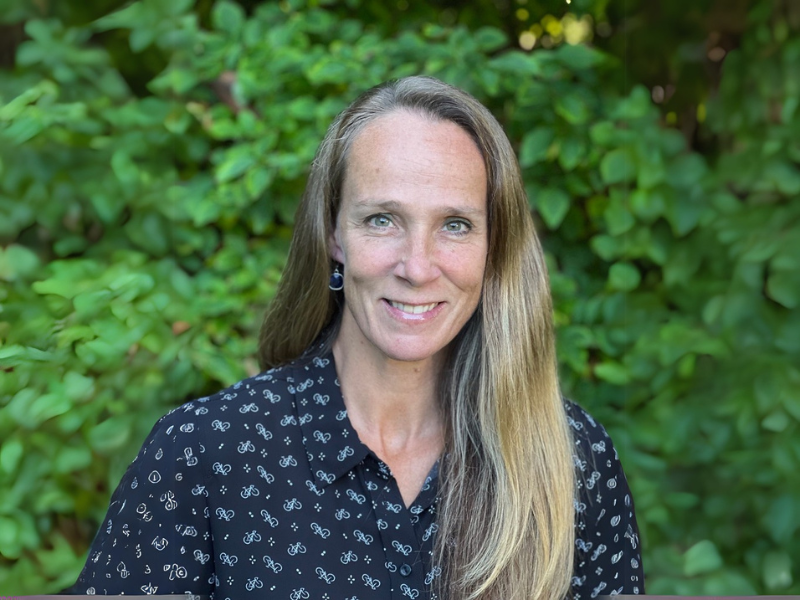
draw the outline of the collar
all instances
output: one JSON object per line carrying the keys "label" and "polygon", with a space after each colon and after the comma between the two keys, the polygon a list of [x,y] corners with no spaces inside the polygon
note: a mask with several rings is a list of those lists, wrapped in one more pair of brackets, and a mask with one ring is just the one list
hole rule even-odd
{"label": "collar", "polygon": [[[295,406],[314,483],[317,488],[322,489],[349,473],[358,465],[366,460],[372,463],[381,477],[386,478],[391,476],[390,470],[366,445],[361,442],[348,417],[336,371],[333,355],[330,353],[322,357],[316,357],[304,363],[294,365],[294,383],[288,388],[295,398]],[[419,514],[435,501],[438,489],[439,461],[431,470],[416,500],[410,508],[412,513]]]}
{"label": "collar", "polygon": [[324,488],[348,473],[372,452],[360,441],[348,418],[336,371],[332,353],[322,357],[316,357],[294,367],[294,386],[289,391],[295,395],[295,405],[313,478],[317,487]]}

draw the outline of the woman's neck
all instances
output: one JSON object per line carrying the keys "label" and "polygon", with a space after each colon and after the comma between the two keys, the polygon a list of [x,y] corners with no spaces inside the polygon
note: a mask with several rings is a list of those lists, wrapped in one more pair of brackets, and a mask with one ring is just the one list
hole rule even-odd
{"label": "woman's neck", "polygon": [[444,449],[443,420],[437,397],[438,381],[440,369],[439,361],[430,360],[419,363],[375,359],[374,355],[354,350],[351,345],[346,348],[337,340],[332,347],[337,373],[349,419],[361,442],[371,449],[391,469],[405,505],[410,506],[418,494],[431,468]]}
{"label": "woman's neck", "polygon": [[438,382],[442,360],[438,357],[432,357],[426,361],[412,362],[397,361],[373,352],[363,351],[364,346],[359,344],[345,346],[338,339],[332,346],[338,376],[349,417],[359,434],[374,436],[399,438],[398,443],[404,438],[428,437],[432,429],[441,430],[441,416],[438,399]]}

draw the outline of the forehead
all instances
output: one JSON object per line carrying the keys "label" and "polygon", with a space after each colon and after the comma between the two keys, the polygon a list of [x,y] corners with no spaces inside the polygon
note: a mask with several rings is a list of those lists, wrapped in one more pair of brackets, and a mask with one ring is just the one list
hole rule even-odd
{"label": "forehead", "polygon": [[356,134],[350,149],[351,153],[357,147],[369,147],[374,150],[377,143],[384,147],[390,142],[396,150],[400,150],[406,145],[423,141],[432,145],[439,141],[445,141],[451,144],[450,152],[466,146],[480,153],[479,148],[469,133],[463,128],[454,122],[444,119],[440,119],[426,113],[400,108],[376,118],[365,125],[363,129]]}
{"label": "forehead", "polygon": [[486,171],[483,158],[473,138],[460,126],[450,121],[440,120],[407,110],[398,110],[376,119],[368,124],[355,138],[348,154],[345,175],[345,187],[352,191],[354,186],[379,185],[384,182],[388,185],[435,186],[464,189],[485,196],[486,184]]}

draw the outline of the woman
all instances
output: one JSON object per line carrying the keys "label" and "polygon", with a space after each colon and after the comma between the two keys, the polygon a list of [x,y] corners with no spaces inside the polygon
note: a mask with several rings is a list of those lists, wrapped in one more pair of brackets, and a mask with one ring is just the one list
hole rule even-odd
{"label": "woman", "polygon": [[74,591],[82,593],[210,593],[219,599],[263,593],[280,598],[526,598],[587,598],[609,593],[644,593],[637,530],[630,494],[610,439],[584,411],[560,398],[546,267],[529,212],[516,159],[500,126],[482,105],[465,93],[431,78],[411,77],[367,91],[334,121],[318,152],[300,208],[286,270],[262,328],[259,353],[266,372],[210,397],[186,404],[159,421],[118,488]]}

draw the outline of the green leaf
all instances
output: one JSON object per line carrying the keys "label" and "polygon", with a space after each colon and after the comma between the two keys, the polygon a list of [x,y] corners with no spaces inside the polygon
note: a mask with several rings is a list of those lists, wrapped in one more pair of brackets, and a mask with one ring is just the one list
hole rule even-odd
{"label": "green leaf", "polygon": [[45,125],[41,117],[22,116],[16,120],[7,128],[0,132],[8,141],[11,146],[16,146],[21,145],[35,137],[44,130]]}
{"label": "green leaf", "polygon": [[554,138],[554,130],[548,127],[537,127],[524,136],[520,150],[520,163],[522,167],[528,167],[533,165],[542,160],[546,157],[548,149]]}
{"label": "green leaf", "polygon": [[635,219],[625,204],[622,196],[617,194],[612,194],[611,198],[603,214],[608,230],[611,235],[618,236],[628,232],[636,223]]}
{"label": "green leaf", "polygon": [[800,423],[800,391],[794,387],[790,390],[784,390],[783,399],[783,406],[792,417]]}
{"label": "green leaf", "polygon": [[24,448],[22,442],[17,439],[9,439],[3,443],[0,449],[0,468],[8,474],[12,474],[16,469],[23,454]]}
{"label": "green leaf", "polygon": [[764,175],[765,179],[772,182],[778,190],[785,195],[794,196],[800,193],[800,172],[787,162],[781,161],[774,161],[767,164],[765,170]]}
{"label": "green leaf", "polygon": [[555,50],[554,54],[570,69],[578,71],[590,69],[602,63],[606,60],[605,56],[599,51],[584,44],[562,44]]}
{"label": "green leaf", "polygon": [[64,390],[68,398],[74,402],[79,402],[87,400],[94,393],[94,379],[84,376],[74,371],[69,371],[64,378]]}
{"label": "green leaf", "polygon": [[698,154],[693,153],[680,155],[668,165],[666,177],[671,186],[681,189],[690,188],[698,184],[707,171],[704,159]]}
{"label": "green leaf", "polygon": [[761,238],[754,241],[742,256],[741,259],[744,262],[751,262],[756,263],[765,262],[773,256],[780,246],[779,240]]}
{"label": "green leaf", "polygon": [[570,204],[570,198],[565,192],[557,188],[543,188],[534,199],[535,204],[545,223],[551,229],[556,229],[561,223],[569,210]]}
{"label": "green leaf", "polygon": [[648,161],[641,161],[638,168],[637,177],[637,186],[644,189],[651,188],[665,181],[667,174],[662,162]]}
{"label": "green leaf", "polygon": [[615,143],[616,139],[617,130],[613,122],[609,121],[599,121],[590,128],[590,138],[593,144],[600,146],[611,146]]}
{"label": "green leaf", "polygon": [[223,163],[218,166],[215,172],[215,178],[217,182],[221,183],[229,181],[238,177],[242,174],[256,162],[256,157],[248,151],[241,151],[236,152],[231,152]]}
{"label": "green leaf", "polygon": [[601,379],[615,385],[622,386],[630,383],[631,379],[629,371],[621,364],[614,362],[605,362],[595,366],[594,371],[596,376]]}
{"label": "green leaf", "polygon": [[611,266],[609,273],[609,285],[611,289],[626,292],[632,291],[637,288],[641,280],[641,276],[636,267],[628,263],[624,263],[618,262]]}
{"label": "green leaf", "polygon": [[[17,345],[11,345],[0,348],[0,360],[4,366],[12,367],[22,364],[23,362],[51,362],[54,358],[53,354],[49,352],[44,352],[36,348]],[[33,393],[29,388],[25,393]]]}
{"label": "green leaf", "polygon": [[3,555],[5,558],[13,560],[18,558],[21,552],[20,533],[20,527],[17,520],[7,516],[0,515],[0,555]]}
{"label": "green leaf", "polygon": [[170,246],[171,240],[171,232],[168,222],[160,214],[152,212],[141,212],[134,215],[124,228],[130,240],[144,250],[155,256],[162,256],[166,254]]}
{"label": "green leaf", "polygon": [[474,39],[480,50],[484,52],[492,52],[501,48],[508,43],[507,37],[505,33],[498,29],[493,27],[481,27],[472,34]]}
{"label": "green leaf", "polygon": [[784,431],[790,422],[788,416],[781,410],[776,410],[771,413],[762,420],[761,424],[764,429],[778,433]]}
{"label": "green leaf", "polygon": [[312,96],[303,96],[292,100],[287,106],[288,114],[295,118],[303,120],[310,120],[316,116],[317,102]]}
{"label": "green leaf", "polygon": [[709,540],[702,540],[687,550],[684,555],[683,560],[683,572],[688,577],[709,573],[718,569],[724,564],[715,544]]}
{"label": "green leaf", "polygon": [[128,440],[131,432],[130,427],[130,420],[122,415],[110,418],[95,426],[90,432],[88,437],[91,448],[101,454],[107,454],[121,448]]}
{"label": "green leaf", "polygon": [[168,15],[173,17],[182,15],[190,11],[196,0],[172,0],[171,2],[162,4],[160,7]]}
{"label": "green leaf", "polygon": [[766,290],[768,296],[788,309],[796,309],[800,303],[800,271],[780,271],[771,273],[767,281]]}
{"label": "green leaf", "polygon": [[306,74],[308,78],[314,85],[318,85],[327,83],[338,84],[343,81],[347,81],[357,67],[357,65],[348,63],[340,59],[327,57],[313,64]]}
{"label": "green leaf", "polygon": [[652,223],[658,218],[663,215],[665,208],[665,204],[663,196],[660,191],[649,191],[641,189],[636,189],[629,195],[629,206],[634,214],[645,223]]}
{"label": "green leaf", "polygon": [[255,169],[250,169],[245,177],[245,186],[249,196],[253,199],[260,197],[273,181],[274,177],[273,172],[265,168],[253,168]]}
{"label": "green leaf", "polygon": [[729,569],[721,572],[712,574],[705,577],[701,591],[703,595],[712,597],[745,596],[756,595],[757,591],[747,578],[743,575]]}
{"label": "green leaf", "polygon": [[71,400],[61,394],[53,393],[40,396],[30,405],[28,413],[34,423],[40,424],[50,419],[63,414],[70,410],[72,406]]}
{"label": "green leaf", "polygon": [[34,389],[27,388],[18,392],[7,406],[5,414],[21,426],[27,429],[33,430],[49,419],[67,412],[71,407],[69,400],[61,395],[52,393],[43,395]]}
{"label": "green leaf", "polygon": [[579,125],[587,122],[591,115],[591,109],[586,99],[579,92],[575,92],[562,96],[557,96],[555,104],[555,112],[572,125]]}
{"label": "green leaf", "polygon": [[109,193],[99,192],[90,196],[91,203],[101,221],[105,224],[110,224],[117,219],[124,209],[125,205],[124,199],[120,195]]}
{"label": "green leaf", "polygon": [[88,320],[94,317],[104,310],[107,310],[109,302],[112,297],[112,293],[108,290],[94,290],[77,294],[73,299],[73,304],[77,317],[81,319]]}
{"label": "green leaf", "polygon": [[129,43],[131,50],[135,53],[141,52],[150,46],[155,40],[157,32],[154,28],[148,27],[141,27],[143,28],[134,29],[129,36]]}
{"label": "green leaf", "polygon": [[17,244],[11,244],[4,249],[0,247],[0,279],[7,281],[14,281],[30,277],[40,267],[40,262],[38,256],[32,251],[24,246]]}
{"label": "green leaf", "polygon": [[79,472],[87,468],[92,463],[92,455],[89,449],[84,446],[79,447],[66,447],[62,448],[56,457],[53,466],[54,472],[63,474],[70,473]]}
{"label": "green leaf", "polygon": [[762,577],[765,585],[769,591],[776,591],[785,589],[791,586],[793,582],[792,571],[792,559],[785,551],[769,551],[764,556],[762,565]]}
{"label": "green leaf", "polygon": [[114,172],[123,187],[128,188],[135,186],[139,180],[139,169],[126,150],[122,149],[118,149],[114,153],[111,160],[111,165]]}
{"label": "green leaf", "polygon": [[660,130],[659,140],[661,149],[664,153],[665,156],[674,156],[684,151],[687,147],[687,143],[685,137],[679,130],[673,129]]}
{"label": "green leaf", "polygon": [[601,258],[606,261],[611,261],[618,256],[620,243],[619,245],[617,238],[605,234],[601,234],[593,237],[590,241],[590,246],[595,253]]}
{"label": "green leaf", "polygon": [[28,106],[35,103],[43,96],[52,96],[57,95],[58,90],[53,82],[45,80],[34,86],[29,88],[2,106],[0,106],[0,121],[11,121],[21,116]]}
{"label": "green leaf", "polygon": [[632,152],[626,149],[619,148],[611,151],[606,154],[601,161],[600,166],[600,170],[602,179],[605,184],[610,185],[615,183],[628,182],[633,180],[636,174],[636,163]]}
{"label": "green leaf", "polygon": [[104,16],[96,20],[93,24],[94,31],[105,31],[118,28],[131,28],[144,25],[143,20],[143,16],[146,11],[144,5],[139,2],[135,2],[122,9]]}
{"label": "green leaf", "polygon": [[668,200],[667,210],[665,215],[673,229],[676,236],[681,237],[685,236],[695,228],[699,222],[704,208],[702,195],[697,194],[686,194]]}
{"label": "green leaf", "polygon": [[562,141],[560,145],[558,157],[559,163],[566,171],[570,171],[576,168],[583,159],[586,154],[586,145],[583,140],[573,137],[569,137]]}
{"label": "green leaf", "polygon": [[788,235],[783,236],[783,245],[773,257],[770,264],[771,270],[778,271],[800,271],[800,254],[796,250],[800,245],[800,228],[797,228]]}
{"label": "green leaf", "polygon": [[773,541],[777,544],[782,545],[787,545],[793,538],[796,531],[800,525],[800,499],[789,493],[782,493],[773,499],[769,506],[762,515],[762,520]]}
{"label": "green leaf", "polygon": [[622,99],[611,113],[611,118],[626,121],[633,120],[642,118],[654,110],[649,90],[645,87],[641,85],[636,85],[627,98]]}
{"label": "green leaf", "polygon": [[[169,67],[164,71],[150,83],[150,88],[157,92],[166,93],[171,91],[176,94],[183,95],[190,91],[199,81],[199,75],[196,71],[192,70],[183,69],[176,66]],[[176,117],[169,117],[165,120],[164,124],[167,129],[171,131],[180,130],[189,125],[190,121],[182,115],[176,119]],[[218,131],[219,125],[218,121],[211,124],[211,131]]]}
{"label": "green leaf", "polygon": [[542,74],[542,70],[539,59],[533,54],[525,54],[519,51],[514,50],[503,53],[499,56],[489,61],[489,67],[512,75],[516,77],[525,76],[538,76]]}

